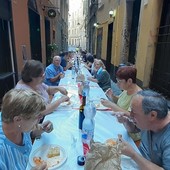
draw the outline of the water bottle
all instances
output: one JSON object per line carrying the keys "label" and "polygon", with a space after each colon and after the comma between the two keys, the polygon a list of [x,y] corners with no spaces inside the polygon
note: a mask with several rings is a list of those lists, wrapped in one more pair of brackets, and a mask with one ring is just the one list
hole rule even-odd
{"label": "water bottle", "polygon": [[85,81],[83,87],[83,91],[84,91],[87,98],[89,97],[90,88],[89,83],[89,81]]}
{"label": "water bottle", "polygon": [[84,113],[85,117],[83,121],[82,130],[82,134],[86,134],[87,136],[87,140],[90,141],[91,141],[92,138],[93,140],[94,133],[95,123],[94,119],[96,112],[96,108],[93,102],[91,101],[89,101],[86,105],[84,109]]}
{"label": "water bottle", "polygon": [[79,109],[79,129],[82,130],[82,124],[85,117],[84,112],[84,108],[86,104],[86,96],[84,92],[83,91],[82,98],[82,103]]}

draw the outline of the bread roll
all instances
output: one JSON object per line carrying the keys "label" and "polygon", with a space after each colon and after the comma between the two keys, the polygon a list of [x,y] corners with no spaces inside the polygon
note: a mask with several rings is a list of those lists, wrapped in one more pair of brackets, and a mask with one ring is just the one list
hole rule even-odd
{"label": "bread roll", "polygon": [[48,152],[47,157],[50,158],[57,156],[61,155],[60,154],[60,148],[58,147],[54,147],[50,148]]}

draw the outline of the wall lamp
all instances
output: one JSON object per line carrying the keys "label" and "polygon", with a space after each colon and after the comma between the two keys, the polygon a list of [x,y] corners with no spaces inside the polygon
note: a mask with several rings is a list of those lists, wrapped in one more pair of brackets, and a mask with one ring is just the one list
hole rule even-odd
{"label": "wall lamp", "polygon": [[116,14],[116,9],[112,10],[109,11],[110,18],[115,18]]}
{"label": "wall lamp", "polygon": [[94,27],[99,27],[100,23],[94,23]]}

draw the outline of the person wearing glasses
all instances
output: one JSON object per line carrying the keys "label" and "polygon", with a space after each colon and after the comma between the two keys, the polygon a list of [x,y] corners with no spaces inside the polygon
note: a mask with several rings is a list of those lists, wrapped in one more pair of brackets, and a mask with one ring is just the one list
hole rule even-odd
{"label": "person wearing glasses", "polygon": [[[11,89],[13,90],[8,91],[3,98],[2,105],[2,110],[0,113],[0,170],[22,170],[26,169],[28,163],[29,157],[32,147],[32,142],[31,138],[35,138],[41,134],[45,132],[49,133],[53,130],[53,126],[50,121],[46,121],[41,124],[37,124],[42,117],[42,112],[46,109],[46,105],[42,97],[38,94],[32,90]],[[47,170],[47,165],[43,163],[41,166],[37,166],[32,168],[31,170]]]}
{"label": "person wearing glasses", "polygon": [[123,146],[121,153],[132,158],[138,165],[141,170],[170,170],[170,115],[168,112],[168,104],[166,99],[160,94],[151,90],[144,90],[136,93],[133,97],[131,103],[131,111],[129,116],[122,114],[118,116],[119,122],[124,124],[124,125],[129,132],[133,132],[140,129],[141,131],[141,142],[139,148],[140,154],[133,149],[131,145],[124,141],[123,142]]}
{"label": "person wearing glasses", "polygon": [[[47,106],[45,110],[42,113],[44,116],[54,111],[60,104],[69,100],[69,98],[67,95],[68,91],[64,88],[59,86],[49,86],[43,83],[45,74],[44,71],[44,67],[42,63],[40,61],[36,60],[28,60],[25,64],[22,70],[21,75],[21,79],[17,84],[15,88],[18,89],[31,89],[33,90],[42,96]],[[55,102],[51,103],[50,96],[52,96],[57,92],[59,92],[63,94],[63,96],[57,100]]]}
{"label": "person wearing glasses", "polygon": [[[115,112],[119,112],[126,113],[128,116],[130,113],[130,105],[133,95],[142,90],[136,83],[136,79],[137,69],[132,66],[122,66],[124,67],[120,67],[116,73],[118,87],[124,91],[118,96],[115,96],[110,88],[106,92],[106,94],[111,101],[109,100],[101,100],[101,103],[105,106],[112,109],[114,113]],[[138,144],[140,140],[140,133],[133,133],[129,135],[133,138],[133,140]]]}

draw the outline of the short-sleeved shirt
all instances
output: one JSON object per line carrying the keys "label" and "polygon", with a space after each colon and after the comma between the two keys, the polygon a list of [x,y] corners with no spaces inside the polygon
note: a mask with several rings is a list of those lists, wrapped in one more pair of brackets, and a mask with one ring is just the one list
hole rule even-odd
{"label": "short-sleeved shirt", "polygon": [[[50,101],[49,96],[47,92],[48,86],[45,84],[43,83],[39,85],[38,84],[36,92],[42,96],[46,104],[49,104]],[[31,89],[31,90],[33,89],[29,86],[25,84],[16,83],[18,84],[14,87],[17,89],[23,89],[23,90],[27,89]]]}
{"label": "short-sleeved shirt", "polygon": [[108,72],[106,70],[102,69],[102,71],[98,74],[95,75],[95,77],[98,81],[98,85],[104,90],[102,91],[105,91],[109,88],[111,88],[111,83],[110,76]]}
{"label": "short-sleeved shirt", "polygon": [[32,143],[30,135],[30,133],[23,133],[23,145],[21,146],[17,145],[8,139],[5,135],[2,128],[1,112],[0,115],[0,170],[22,170],[26,169],[28,162],[29,157],[32,147]]}
{"label": "short-sleeved shirt", "polygon": [[45,73],[45,84],[46,84],[50,86],[58,86],[58,85],[60,81],[60,79],[56,80],[58,81],[52,82],[51,83],[50,79],[55,77],[56,76],[61,72],[64,74],[63,68],[60,64],[60,66],[55,66],[53,63],[51,64],[47,67],[46,66]]}
{"label": "short-sleeved shirt", "polygon": [[[160,131],[155,133],[155,132],[146,131],[142,131],[141,134],[141,143],[139,149],[141,153],[146,159],[151,161],[161,167],[165,169],[165,170],[169,170],[170,168],[170,123],[169,123]],[[151,142],[149,141],[152,141],[152,155],[150,151]]]}

